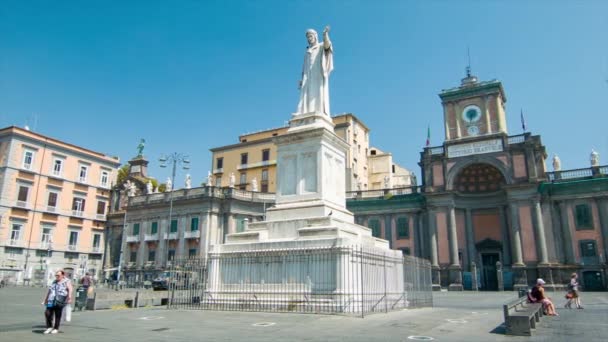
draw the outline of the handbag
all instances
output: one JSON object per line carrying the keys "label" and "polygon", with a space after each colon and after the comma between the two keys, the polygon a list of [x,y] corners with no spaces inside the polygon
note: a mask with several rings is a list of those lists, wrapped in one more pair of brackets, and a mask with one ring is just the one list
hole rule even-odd
{"label": "handbag", "polygon": [[566,299],[571,299],[573,296],[572,292],[568,292],[565,296]]}
{"label": "handbag", "polygon": [[62,307],[66,305],[67,303],[67,296],[57,295],[56,295],[54,300],[53,302],[54,306]]}

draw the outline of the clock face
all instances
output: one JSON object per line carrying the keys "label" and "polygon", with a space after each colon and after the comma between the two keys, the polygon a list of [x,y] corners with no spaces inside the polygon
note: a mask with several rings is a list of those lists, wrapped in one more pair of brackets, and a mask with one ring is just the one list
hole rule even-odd
{"label": "clock face", "polygon": [[475,136],[479,134],[479,128],[476,126],[472,126],[468,127],[467,131],[470,136]]}
{"label": "clock face", "polygon": [[470,123],[478,121],[481,117],[481,112],[480,108],[474,105],[470,105],[466,107],[465,107],[462,113],[463,120]]}

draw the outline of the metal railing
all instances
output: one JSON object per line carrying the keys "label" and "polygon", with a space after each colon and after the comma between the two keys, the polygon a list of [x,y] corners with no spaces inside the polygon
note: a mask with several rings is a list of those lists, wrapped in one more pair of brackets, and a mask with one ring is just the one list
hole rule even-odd
{"label": "metal railing", "polygon": [[288,250],[257,251],[229,254],[211,254],[206,257],[175,260],[168,270],[167,285],[169,289],[168,307],[174,309],[187,309],[335,314],[363,316],[367,314],[409,308],[432,307],[431,265],[427,260],[406,256],[400,256],[397,252],[363,248],[358,246]]}
{"label": "metal railing", "polygon": [[349,191],[345,194],[347,199],[359,199],[380,198],[384,198],[393,196],[398,195],[402,195],[413,194],[422,192],[422,187],[418,186],[412,186],[408,187],[397,188],[385,189],[370,190],[362,191]]}

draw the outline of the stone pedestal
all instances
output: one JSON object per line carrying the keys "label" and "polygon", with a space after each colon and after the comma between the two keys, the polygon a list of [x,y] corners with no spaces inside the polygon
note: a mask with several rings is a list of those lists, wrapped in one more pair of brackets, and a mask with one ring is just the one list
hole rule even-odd
{"label": "stone pedestal", "polygon": [[435,291],[440,291],[441,289],[441,278],[440,267],[438,266],[434,266],[433,265],[431,274],[432,278],[432,290]]}
{"label": "stone pedestal", "polygon": [[526,272],[526,267],[522,265],[522,266],[518,265],[514,265],[513,264],[512,269],[514,280],[514,290],[517,291],[521,289],[528,289],[528,284]]}
{"label": "stone pedestal", "polygon": [[471,267],[470,267],[472,283],[472,291],[478,291],[478,285],[477,272],[477,268],[475,262],[471,262]]}
{"label": "stone pedestal", "polygon": [[458,265],[452,265],[449,270],[450,284],[448,288],[449,291],[463,291],[462,278],[462,271],[460,266]]}

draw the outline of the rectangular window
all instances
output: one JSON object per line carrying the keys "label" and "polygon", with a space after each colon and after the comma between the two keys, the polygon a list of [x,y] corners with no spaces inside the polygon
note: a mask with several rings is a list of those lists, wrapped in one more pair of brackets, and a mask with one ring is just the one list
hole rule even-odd
{"label": "rectangular window", "polygon": [[71,231],[69,237],[69,246],[76,246],[78,242],[78,232],[74,231]]}
{"label": "rectangular window", "polygon": [[15,242],[20,240],[22,227],[22,224],[18,223],[14,223],[12,224],[11,237],[11,242]]}
{"label": "rectangular window", "polygon": [[29,190],[29,188],[28,186],[20,185],[19,187],[18,196],[18,201],[20,202],[24,202],[21,204],[25,205],[27,202]]}
{"label": "rectangular window", "polygon": [[268,188],[268,184],[266,183],[262,183],[261,186],[261,192],[263,193],[267,193],[269,191]]}
{"label": "rectangular window", "polygon": [[588,204],[581,204],[575,206],[576,227],[578,231],[579,230],[593,229],[592,220],[591,209]]}
{"label": "rectangular window", "polygon": [[135,223],[134,225],[133,223],[132,235],[134,236],[138,236],[139,234],[140,229],[140,225],[139,223]]}
{"label": "rectangular window", "polygon": [[217,187],[221,187],[221,181],[222,181],[221,177],[216,177],[215,182],[216,182],[215,186]]}
{"label": "rectangular window", "polygon": [[103,187],[108,187],[109,177],[109,172],[107,171],[103,171],[101,172],[100,185]]}
{"label": "rectangular window", "polygon": [[222,169],[223,167],[223,157],[221,157],[216,159],[216,169]]}
{"label": "rectangular window", "polygon": [[407,256],[411,255],[411,252],[409,247],[404,247],[399,249],[402,251],[402,255],[409,255]]}
{"label": "rectangular window", "polygon": [[268,181],[268,169],[263,169],[262,171],[261,180],[264,181]]}
{"label": "rectangular window", "polygon": [[194,217],[192,218],[191,219],[191,225],[190,230],[193,231],[198,231],[199,229],[199,219],[198,217]]}
{"label": "rectangular window", "polygon": [[240,184],[246,184],[247,182],[247,177],[246,173],[240,173]]}
{"label": "rectangular window", "polygon": [[137,252],[135,251],[131,251],[130,254],[130,262],[134,262],[134,264],[137,260]]}
{"label": "rectangular window", "polygon": [[88,166],[80,165],[79,172],[79,182],[84,183],[87,181]]}
{"label": "rectangular window", "polygon": [[242,153],[241,156],[241,165],[246,165],[248,162],[248,153]]}
{"label": "rectangular window", "polygon": [[268,169],[264,169],[262,170],[261,179],[261,192],[266,193],[268,192]]}
{"label": "rectangular window", "polygon": [[100,215],[105,215],[105,210],[106,202],[104,201],[98,201],[97,208],[97,214]]}
{"label": "rectangular window", "polygon": [[589,240],[585,241],[580,241],[580,247],[581,255],[583,258],[596,257],[597,255],[596,245],[595,241],[592,241]]}
{"label": "rectangular window", "polygon": [[97,248],[97,250],[100,246],[101,240],[101,234],[94,234],[93,237],[93,248]]}
{"label": "rectangular window", "polygon": [[47,226],[43,226],[42,228],[41,243],[41,248],[49,248],[50,250],[52,238],[52,227]]}
{"label": "rectangular window", "polygon": [[29,150],[25,150],[23,158],[23,168],[27,170],[31,170],[33,166],[34,155],[34,151]]}
{"label": "rectangular window", "polygon": [[169,261],[173,261],[175,258],[175,249],[174,251],[173,249],[168,251],[168,259]]}
{"label": "rectangular window", "polygon": [[269,161],[270,155],[270,150],[268,149],[266,149],[262,151],[262,161]]}
{"label": "rectangular window", "polygon": [[48,195],[47,206],[54,209],[57,205],[58,193],[54,192],[49,192]]}
{"label": "rectangular window", "polygon": [[72,206],[73,214],[77,216],[82,216],[85,208],[85,202],[86,202],[84,198],[76,197],[74,197]]}
{"label": "rectangular window", "polygon": [[377,219],[369,219],[368,223],[368,227],[372,230],[372,235],[375,237],[381,237],[381,232],[380,221]]}
{"label": "rectangular window", "polygon": [[237,218],[236,221],[236,231],[237,233],[244,232],[245,230],[245,224],[244,218]]}
{"label": "rectangular window", "polygon": [[53,162],[53,166],[52,173],[54,176],[61,176],[62,172],[63,164],[63,160],[61,159],[55,158]]}
{"label": "rectangular window", "polygon": [[197,256],[197,249],[195,248],[191,248],[193,249],[189,249],[188,254],[189,258],[193,258]]}
{"label": "rectangular window", "polygon": [[155,250],[150,250],[148,253],[148,261],[150,262],[154,262],[155,260]]}
{"label": "rectangular window", "polygon": [[397,220],[397,238],[402,239],[409,239],[409,223],[407,217],[399,217]]}
{"label": "rectangular window", "polygon": [[178,221],[176,220],[172,220],[171,222],[170,229],[170,233],[176,233],[178,230]]}
{"label": "rectangular window", "polygon": [[151,226],[151,230],[150,231],[152,235],[158,233],[158,222],[152,222]]}

